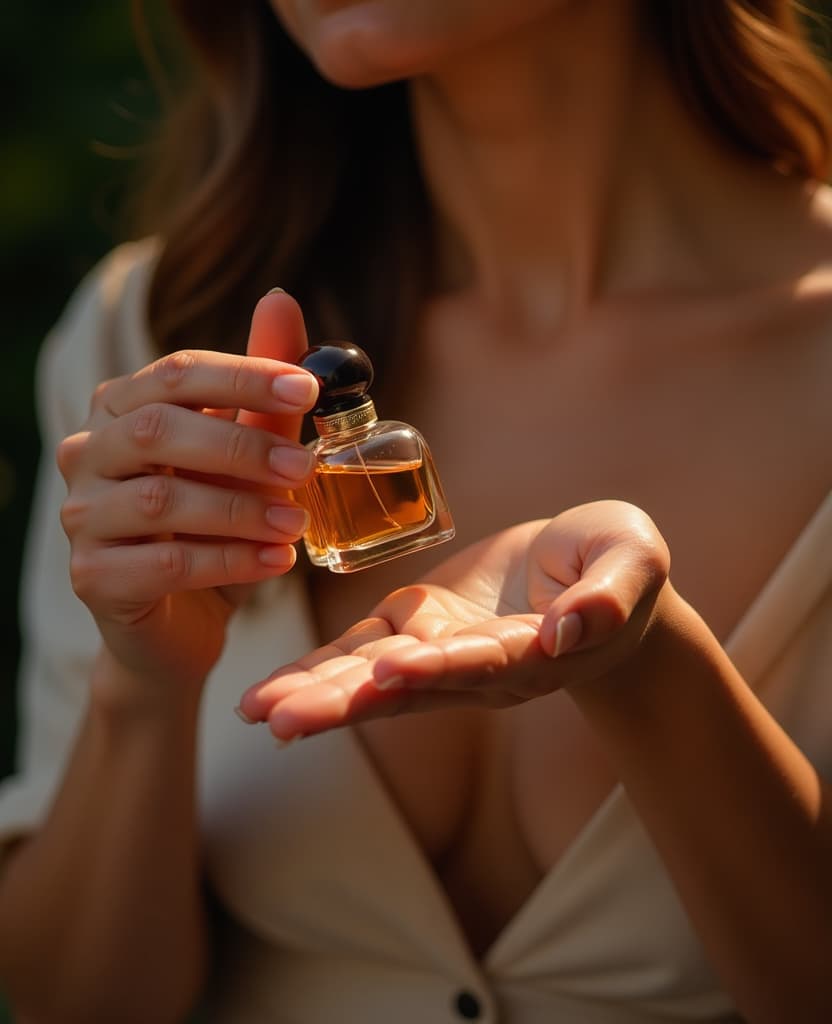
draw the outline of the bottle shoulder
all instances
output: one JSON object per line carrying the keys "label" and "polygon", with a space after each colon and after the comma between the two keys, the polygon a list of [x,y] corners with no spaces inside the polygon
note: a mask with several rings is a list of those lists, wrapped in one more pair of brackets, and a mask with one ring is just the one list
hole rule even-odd
{"label": "bottle shoulder", "polygon": [[356,449],[364,453],[371,453],[383,450],[391,452],[401,449],[411,451],[422,448],[425,444],[423,437],[414,427],[401,421],[384,420],[352,430],[325,437],[320,437],[310,442],[308,446],[318,458],[355,453]]}
{"label": "bottle shoulder", "polygon": [[360,464],[367,461],[403,462],[421,458],[426,449],[425,440],[416,428],[399,420],[379,420],[372,424],[327,437],[319,437],[308,445],[320,461]]}

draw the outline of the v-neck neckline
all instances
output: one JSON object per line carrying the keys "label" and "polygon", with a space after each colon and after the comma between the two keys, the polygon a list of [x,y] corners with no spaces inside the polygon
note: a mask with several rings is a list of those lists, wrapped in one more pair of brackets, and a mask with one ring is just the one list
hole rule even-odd
{"label": "v-neck neckline", "polygon": [[[831,491],[801,532],[724,643],[724,648],[752,689],[820,597],[832,576],[832,495]],[[624,786],[616,782],[554,863],[541,878],[515,912],[505,923],[481,957],[474,954],[455,909],[435,870],[392,797],[356,730],[345,729],[356,757],[362,762],[367,778],[389,826],[396,833],[401,855],[410,862],[419,876],[421,893],[433,901],[437,919],[445,921],[448,937],[452,936],[458,955],[477,974],[497,969],[510,958],[512,942],[528,928],[546,902],[544,896],[580,859],[580,852],[608,822],[625,799]]]}

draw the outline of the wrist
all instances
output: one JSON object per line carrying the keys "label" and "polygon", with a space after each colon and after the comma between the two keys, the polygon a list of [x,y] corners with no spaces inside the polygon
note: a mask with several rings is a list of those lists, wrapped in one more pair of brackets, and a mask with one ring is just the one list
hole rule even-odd
{"label": "wrist", "polygon": [[127,718],[131,720],[143,715],[151,715],[154,719],[194,717],[198,708],[203,684],[184,683],[178,680],[161,680],[156,677],[130,669],[115,657],[106,644],[102,644],[94,663],[90,689],[90,700],[91,710],[114,722]]}
{"label": "wrist", "polygon": [[700,616],[674,589],[668,580],[662,588],[640,641],[633,654],[613,669],[596,679],[567,686],[565,690],[589,719],[608,719],[633,720],[643,727],[649,718],[662,712],[662,706],[666,700],[675,701],[679,696],[713,667],[721,651],[717,642]]}

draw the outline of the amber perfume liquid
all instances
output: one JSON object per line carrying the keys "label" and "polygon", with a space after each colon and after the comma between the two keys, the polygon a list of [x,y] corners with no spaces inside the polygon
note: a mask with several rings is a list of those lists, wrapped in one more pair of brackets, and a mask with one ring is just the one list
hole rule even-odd
{"label": "amber perfume liquid", "polygon": [[431,523],[434,513],[429,494],[424,464],[420,461],[400,464],[374,464],[371,468],[359,466],[322,466],[308,489],[317,492],[312,501],[318,502],[328,510],[329,533],[326,540],[335,547],[346,550],[358,546],[372,545],[394,534],[398,535],[420,529]]}
{"label": "amber perfume liquid", "polygon": [[448,540],[453,536],[454,528],[429,455],[425,450],[420,457],[397,461],[373,458],[372,447],[365,453],[356,445],[340,453],[337,461],[320,461],[314,477],[295,497],[310,512],[310,526],[304,538],[308,554],[313,563],[327,566],[335,572],[349,572]]}

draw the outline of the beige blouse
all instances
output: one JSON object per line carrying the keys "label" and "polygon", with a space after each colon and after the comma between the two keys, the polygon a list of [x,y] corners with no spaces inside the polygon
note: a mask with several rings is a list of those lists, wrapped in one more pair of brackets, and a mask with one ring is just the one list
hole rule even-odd
{"label": "beige blouse", "polygon": [[[630,1024],[738,1020],[694,935],[661,863],[620,786],[614,790],[480,962],[471,955],[441,887],[352,730],[339,730],[277,751],[266,729],[242,725],[232,711],[245,687],[315,644],[302,582],[291,576],[268,586],[265,598],[235,618],[224,655],[209,681],[202,709],[199,778],[206,872],[230,920],[222,968],[211,981],[206,1014],[214,1024],[390,1024],[444,1024],[466,1019],[513,1024]],[[67,575],[68,546],[57,517],[64,490],[51,453],[60,438],[80,427],[97,381],[138,368],[152,359],[143,310],[153,246],[143,242],[119,248],[84,282],[44,348],[38,380],[44,451],[27,549],[24,579],[25,654],[21,684],[23,724],[19,774],[0,786],[0,840],[35,828],[47,810],[84,706],[89,666],[99,640],[90,616],[71,591]],[[832,778],[832,501],[830,494],[738,626],[726,646],[742,674],[822,773]]]}

